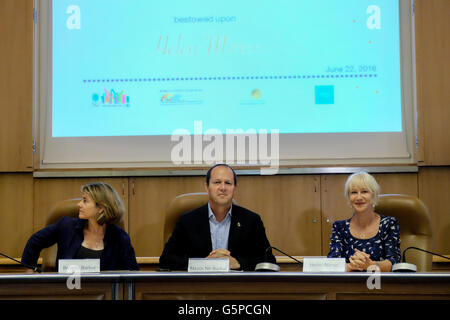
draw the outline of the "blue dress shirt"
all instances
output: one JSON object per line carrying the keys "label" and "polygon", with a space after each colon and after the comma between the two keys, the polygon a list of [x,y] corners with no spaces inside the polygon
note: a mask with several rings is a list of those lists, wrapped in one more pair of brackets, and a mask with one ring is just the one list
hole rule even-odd
{"label": "blue dress shirt", "polygon": [[231,206],[224,219],[220,222],[217,221],[215,216],[208,201],[208,211],[210,228],[212,248],[214,250],[221,248],[228,249],[228,241],[229,233],[231,222],[231,216],[232,206]]}

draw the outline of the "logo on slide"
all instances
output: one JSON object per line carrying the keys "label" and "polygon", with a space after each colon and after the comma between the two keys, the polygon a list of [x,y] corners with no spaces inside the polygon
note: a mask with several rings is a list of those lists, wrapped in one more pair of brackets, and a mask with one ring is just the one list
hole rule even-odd
{"label": "logo on slide", "polygon": [[314,91],[315,89],[315,104],[334,104],[334,86],[332,85],[316,85]]}
{"label": "logo on slide", "polygon": [[160,100],[162,104],[163,103],[175,103],[180,101],[181,97],[182,96],[178,94],[166,93],[167,94],[163,94]]}
{"label": "logo on slide", "polygon": [[160,102],[161,105],[197,105],[203,102],[199,96],[201,94],[201,90],[180,89],[170,92],[164,91],[166,90],[161,91]]}
{"label": "logo on slide", "polygon": [[113,106],[126,107],[130,107],[130,96],[124,93],[124,90],[123,90],[119,92],[113,89],[109,91],[105,88],[103,94],[99,95],[100,94],[94,93],[92,96],[92,104],[95,106]]}
{"label": "logo on slide", "polygon": [[256,89],[252,90],[251,94],[254,99],[260,99],[262,95],[262,93],[260,89]]}

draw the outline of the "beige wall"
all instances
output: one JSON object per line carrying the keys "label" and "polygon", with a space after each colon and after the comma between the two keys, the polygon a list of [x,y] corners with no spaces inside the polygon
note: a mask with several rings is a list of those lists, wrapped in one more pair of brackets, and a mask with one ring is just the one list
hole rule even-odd
{"label": "beige wall", "polygon": [[[32,233],[43,226],[46,214],[56,201],[80,196],[80,186],[97,178],[71,178],[39,179],[33,178],[32,127],[32,57],[32,16],[33,0],[1,0],[0,5],[0,96],[0,199],[0,251],[13,256],[20,256],[27,239]],[[429,208],[432,218],[434,237],[434,249],[443,254],[450,254],[450,213],[447,203],[450,196],[450,137],[447,127],[450,122],[450,67],[450,18],[450,0],[416,0],[416,23],[419,165],[419,173],[376,174],[384,193],[404,193],[419,196]],[[236,198],[238,203],[260,213],[266,226],[268,236],[273,245],[284,249],[292,255],[315,255],[327,253],[329,236],[332,221],[346,217],[350,214],[342,195],[343,183],[347,175],[322,175],[245,176],[239,178],[239,190]],[[100,179],[110,183],[120,192],[127,206],[126,229],[130,234],[138,256],[158,256],[163,248],[162,236],[164,212],[170,200],[179,193],[203,191],[203,177],[147,177],[137,178],[131,177]]]}

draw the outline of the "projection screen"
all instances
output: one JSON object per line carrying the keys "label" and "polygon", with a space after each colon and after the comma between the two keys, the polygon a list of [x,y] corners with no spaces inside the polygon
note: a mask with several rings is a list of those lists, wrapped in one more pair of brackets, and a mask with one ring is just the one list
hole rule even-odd
{"label": "projection screen", "polygon": [[40,168],[193,167],[221,162],[238,165],[264,167],[351,164],[414,164],[415,155],[413,31],[411,1],[375,0],[284,0],[274,1],[132,0],[40,0],[38,4],[38,15],[35,31],[36,81],[36,114],[38,125]]}

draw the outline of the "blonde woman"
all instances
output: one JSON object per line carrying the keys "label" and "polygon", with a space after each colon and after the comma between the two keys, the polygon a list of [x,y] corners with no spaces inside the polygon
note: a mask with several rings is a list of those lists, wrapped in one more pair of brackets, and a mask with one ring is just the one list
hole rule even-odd
{"label": "blonde woman", "polygon": [[100,259],[100,270],[139,270],[134,251],[127,233],[115,224],[121,220],[125,212],[125,208],[119,195],[110,185],[102,182],[98,182],[85,185],[81,188],[82,198],[78,205],[80,215],[76,218],[64,217],[54,224],[46,227],[32,235],[27,243],[22,256],[22,261],[30,265],[35,266],[42,249],[49,247],[56,243],[58,244],[57,259]]}
{"label": "blonde woman", "polygon": [[346,258],[347,264],[347,271],[366,271],[370,266],[375,265],[379,267],[381,271],[387,272],[391,271],[393,264],[400,262],[400,229],[397,221],[394,217],[384,216],[377,213],[374,210],[380,192],[380,188],[373,176],[365,172],[359,172],[349,176],[345,185],[345,196],[353,211],[353,216],[346,220],[336,221],[333,225],[330,246],[330,251],[327,257],[339,257]]}

